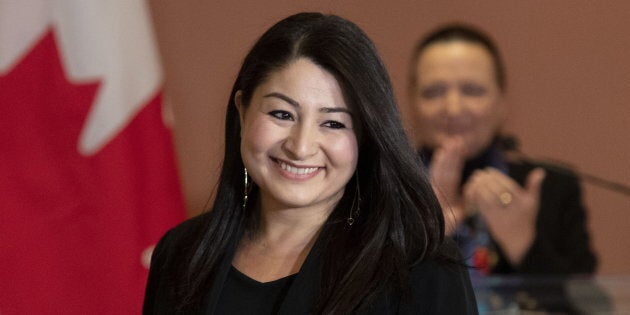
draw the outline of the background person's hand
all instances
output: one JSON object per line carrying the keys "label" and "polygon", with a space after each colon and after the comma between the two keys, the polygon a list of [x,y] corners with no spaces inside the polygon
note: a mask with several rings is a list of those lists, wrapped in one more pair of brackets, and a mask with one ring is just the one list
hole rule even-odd
{"label": "background person's hand", "polygon": [[447,235],[451,235],[457,226],[466,216],[460,189],[461,177],[465,161],[465,146],[461,137],[454,137],[445,140],[441,147],[435,149],[429,169],[431,183],[443,210]]}
{"label": "background person's hand", "polygon": [[538,168],[531,171],[526,180],[525,187],[521,187],[518,183],[495,168],[487,168],[482,170],[475,171],[464,187],[464,204],[480,213],[483,217],[493,237],[506,255],[510,262],[515,265],[519,265],[534,239],[536,230],[535,223],[537,214],[539,210],[540,190],[545,174],[544,169]]}

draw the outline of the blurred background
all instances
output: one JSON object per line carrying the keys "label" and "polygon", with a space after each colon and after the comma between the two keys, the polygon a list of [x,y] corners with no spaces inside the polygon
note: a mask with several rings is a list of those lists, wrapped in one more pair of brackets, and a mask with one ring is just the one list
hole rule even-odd
{"label": "blurred background", "polygon": [[[245,54],[262,32],[282,18],[299,11],[317,11],[340,15],[358,24],[375,43],[390,73],[402,115],[407,118],[406,80],[412,47],[422,35],[443,23],[458,21],[476,25],[494,37],[503,55],[507,70],[507,101],[509,113],[505,130],[520,139],[522,150],[532,156],[550,158],[568,163],[579,170],[630,186],[630,140],[627,134],[630,129],[630,68],[630,1],[502,1],[498,0],[478,1],[294,1],[284,0],[262,1],[166,1],[150,0],[149,4],[165,74],[165,100],[173,109],[174,137],[178,162],[188,214],[192,216],[203,210],[211,197],[219,172],[223,146],[223,124],[228,95]],[[598,275],[630,274],[630,219],[630,197],[583,182],[584,193],[593,245],[599,257]]]}

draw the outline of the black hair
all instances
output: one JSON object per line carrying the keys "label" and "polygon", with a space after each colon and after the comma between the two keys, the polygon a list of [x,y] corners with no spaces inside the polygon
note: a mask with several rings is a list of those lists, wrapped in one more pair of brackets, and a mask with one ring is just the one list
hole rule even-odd
{"label": "black hair", "polygon": [[[410,269],[412,265],[435,255],[444,237],[444,221],[440,206],[432,191],[426,172],[405,135],[387,72],[373,44],[358,26],[338,16],[315,13],[300,13],[280,21],[263,34],[246,56],[230,95],[226,116],[225,139],[225,153],[216,198],[203,228],[190,233],[191,246],[184,251],[181,278],[177,286],[184,304],[199,304],[216,274],[222,259],[235,250],[243,235],[257,225],[258,215],[253,207],[243,208],[243,165],[240,149],[240,123],[235,101],[236,92],[241,91],[243,106],[248,106],[254,91],[273,72],[300,58],[306,58],[332,74],[338,81],[362,133],[360,143],[357,168],[360,176],[350,180],[340,201],[333,210],[319,234],[321,253],[321,283],[318,297],[313,308],[313,313],[347,313],[360,311],[385,290],[393,289],[403,293],[408,289]],[[351,227],[345,222],[353,200],[360,200],[360,215]],[[249,204],[253,204],[259,193],[255,187],[250,194]],[[361,196],[356,196],[358,183]]]}
{"label": "black hair", "polygon": [[461,41],[478,44],[485,48],[490,53],[494,66],[496,82],[502,92],[506,90],[506,79],[505,68],[499,51],[491,37],[481,30],[475,27],[469,25],[454,23],[446,25],[440,27],[431,32],[423,38],[419,40],[413,52],[412,58],[412,67],[410,67],[409,80],[410,88],[414,88],[417,83],[417,75],[416,70],[419,57],[424,50],[429,46],[436,43],[456,41]]}

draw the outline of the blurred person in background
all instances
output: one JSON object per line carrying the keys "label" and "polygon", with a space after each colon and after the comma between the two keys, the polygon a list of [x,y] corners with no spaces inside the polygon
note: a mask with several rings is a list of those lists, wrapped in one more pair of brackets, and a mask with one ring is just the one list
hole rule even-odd
{"label": "blurred person in background", "polygon": [[444,212],[447,232],[455,238],[463,254],[475,268],[473,273],[484,275],[495,274],[559,274],[594,273],[596,266],[596,258],[590,246],[586,223],[586,211],[582,202],[579,180],[570,170],[553,165],[545,165],[511,160],[502,149],[504,139],[500,130],[506,116],[505,91],[506,85],[505,70],[497,47],[487,35],[472,26],[452,24],[440,28],[421,39],[414,50],[409,79],[409,93],[418,150],[430,173],[431,182]]}

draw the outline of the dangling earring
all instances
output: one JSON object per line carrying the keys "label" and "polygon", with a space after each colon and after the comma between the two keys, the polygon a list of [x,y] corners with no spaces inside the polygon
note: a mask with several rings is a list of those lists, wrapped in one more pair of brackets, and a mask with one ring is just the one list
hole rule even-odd
{"label": "dangling earring", "polygon": [[246,210],[247,203],[248,199],[249,183],[248,176],[248,172],[246,167],[244,167],[244,188],[243,205],[242,203],[243,210]]}
{"label": "dangling earring", "polygon": [[[355,217],[358,218],[360,214],[360,208],[361,198],[359,182],[358,169],[355,174],[356,184],[355,188],[356,188],[355,194],[347,221],[348,225],[351,226],[353,225],[355,221]],[[354,210],[355,206],[356,203],[356,211]]]}

